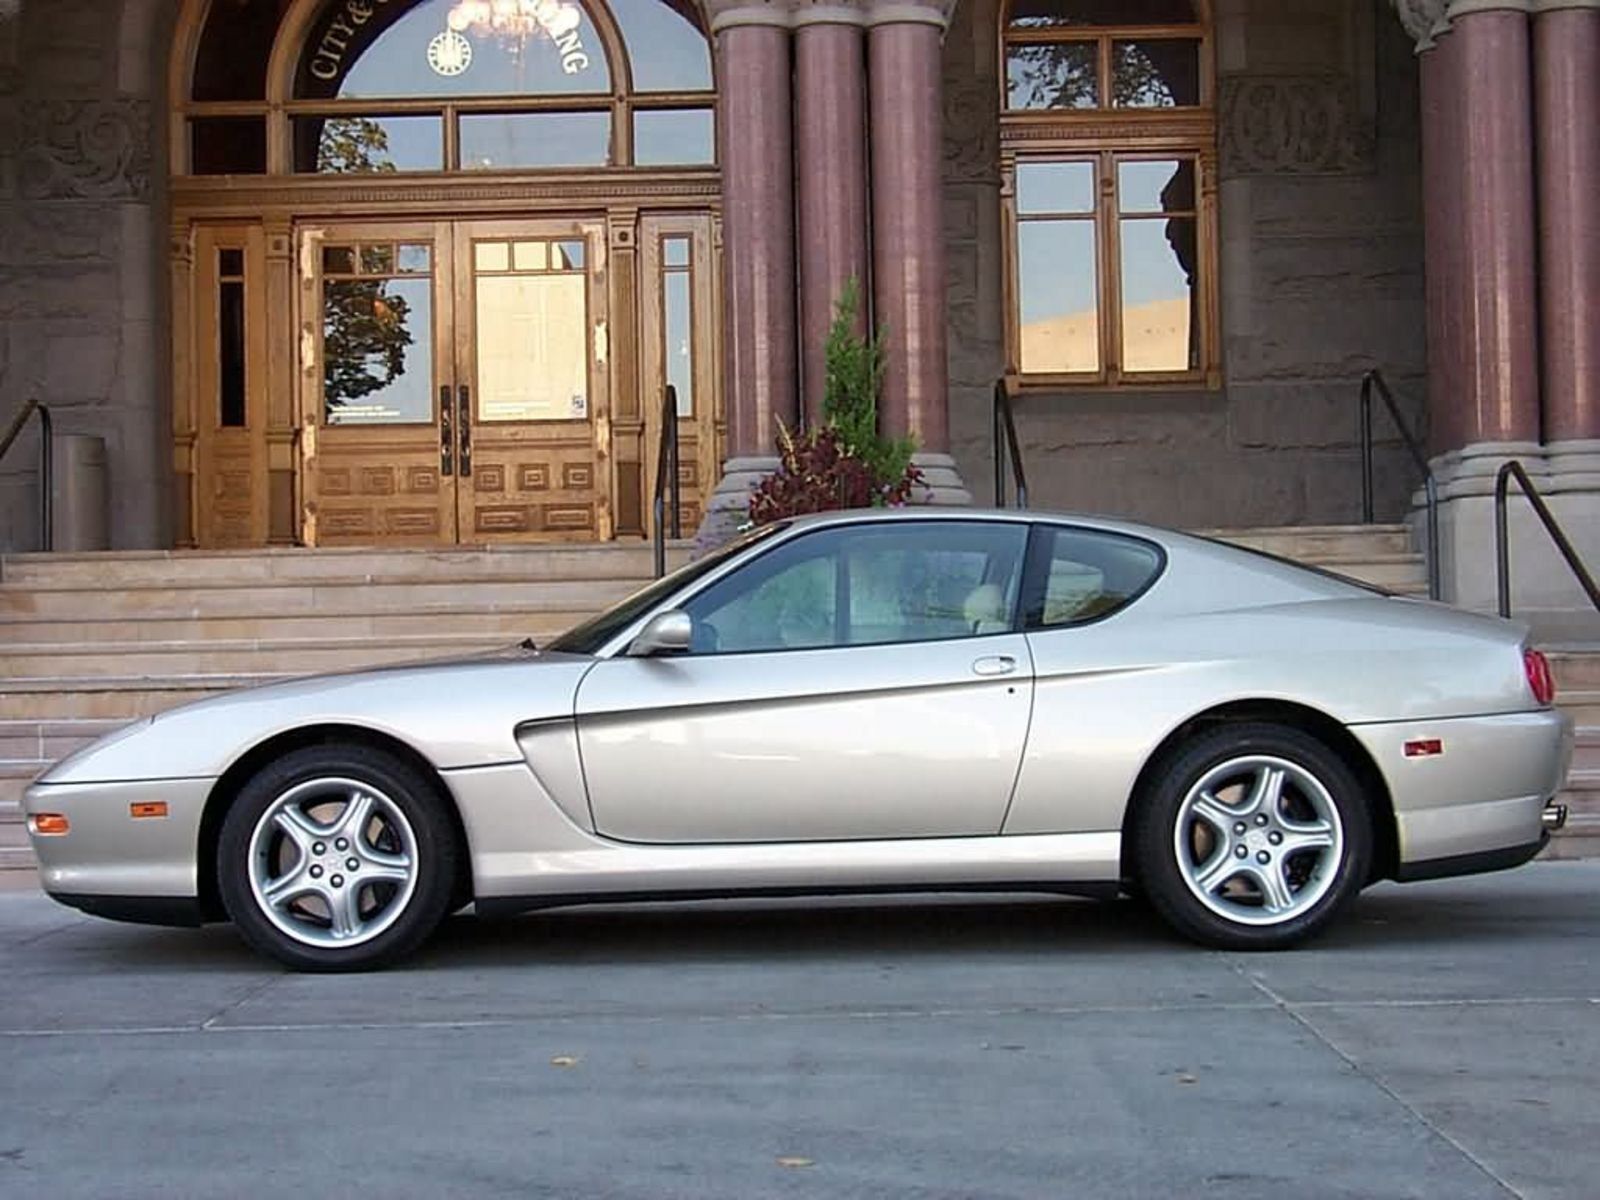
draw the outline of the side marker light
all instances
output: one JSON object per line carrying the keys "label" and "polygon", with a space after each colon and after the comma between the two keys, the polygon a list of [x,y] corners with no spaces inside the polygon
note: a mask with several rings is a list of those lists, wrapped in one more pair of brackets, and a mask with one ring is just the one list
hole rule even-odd
{"label": "side marker light", "polygon": [[1407,741],[1404,745],[1404,757],[1409,758],[1420,758],[1438,756],[1443,753],[1442,739],[1422,739]]}
{"label": "side marker light", "polygon": [[153,802],[135,802],[130,804],[130,816],[135,819],[148,818],[165,818],[168,814],[168,803],[163,801]]}
{"label": "side marker light", "polygon": [[68,834],[70,828],[70,822],[65,815],[53,813],[36,813],[29,818],[33,833],[43,836],[56,836]]}

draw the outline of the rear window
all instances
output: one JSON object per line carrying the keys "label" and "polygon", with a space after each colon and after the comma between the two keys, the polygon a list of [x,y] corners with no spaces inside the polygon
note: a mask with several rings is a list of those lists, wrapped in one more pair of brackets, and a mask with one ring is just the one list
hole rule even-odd
{"label": "rear window", "polygon": [[1027,627],[1033,629],[1067,627],[1099,620],[1124,608],[1152,585],[1165,566],[1165,554],[1153,543],[1119,534],[1063,527],[1037,526],[1030,548],[1029,593],[1025,609]]}

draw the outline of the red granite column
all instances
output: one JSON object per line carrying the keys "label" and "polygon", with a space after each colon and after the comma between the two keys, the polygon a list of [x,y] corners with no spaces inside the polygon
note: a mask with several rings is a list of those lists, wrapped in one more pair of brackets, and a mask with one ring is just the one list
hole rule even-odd
{"label": "red granite column", "polygon": [[771,456],[779,421],[792,427],[796,423],[795,298],[789,33],[787,12],[775,5],[721,12],[714,19],[720,65],[720,120],[725,280],[724,318],[727,355],[727,406],[731,457]]}
{"label": "red granite column", "polygon": [[1460,214],[1461,282],[1465,321],[1459,418],[1462,443],[1535,443],[1540,441],[1532,97],[1528,16],[1509,3],[1506,10],[1476,10],[1453,16],[1448,38],[1457,57],[1461,171],[1465,186]]}
{"label": "red granite column", "polygon": [[867,248],[866,85],[861,10],[853,3],[803,3],[796,11],[795,55],[796,161],[799,196],[800,355],[803,408],[808,424],[821,420],[825,377],[825,343],[836,303],[850,278],[859,281],[862,322],[870,305]]}
{"label": "red granite column", "polygon": [[724,384],[728,434],[727,457],[697,538],[702,547],[719,544],[745,521],[750,488],[779,465],[774,444],[780,423],[793,429],[798,423],[796,364],[794,217],[789,0],[707,0],[719,63],[719,139],[722,179]]}
{"label": "red granite column", "polygon": [[1600,9],[1595,4],[1546,0],[1534,20],[1534,75],[1536,87],[1541,262],[1540,307],[1543,360],[1543,431],[1546,442],[1600,439],[1600,122]]}
{"label": "red granite column", "polygon": [[937,453],[948,451],[946,331],[946,272],[942,207],[942,95],[941,56],[942,10],[910,4],[875,3],[869,32],[874,319],[886,329],[888,342],[882,420],[886,433],[914,435],[921,450]]}
{"label": "red granite column", "polygon": [[1461,176],[1459,76],[1455,42],[1445,37],[1440,43],[1430,43],[1420,54],[1427,360],[1430,441],[1435,452],[1447,451],[1464,445],[1463,422],[1456,411],[1460,403],[1462,373],[1457,367],[1464,335],[1464,306],[1461,301],[1461,202],[1466,182]]}

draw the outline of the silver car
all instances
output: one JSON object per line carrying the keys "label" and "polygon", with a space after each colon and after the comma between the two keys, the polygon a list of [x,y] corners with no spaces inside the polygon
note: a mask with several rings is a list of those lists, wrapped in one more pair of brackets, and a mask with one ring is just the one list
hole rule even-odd
{"label": "silver car", "polygon": [[25,804],[46,890],[63,903],[106,917],[182,925],[230,918],[252,946],[298,969],[337,970],[389,964],[417,948],[453,909],[502,912],[597,901],[952,889],[1142,896],[1180,933],[1209,946],[1278,949],[1318,932],[1365,884],[1485,871],[1523,863],[1543,846],[1571,751],[1571,722],[1553,708],[1549,669],[1520,626],[1374,590],[1244,549],[1127,522],[1025,513],[912,509],[831,514],[764,527],[648,587],[544,648],[298,680],[195,703],[128,726],[58,764],[27,790]]}

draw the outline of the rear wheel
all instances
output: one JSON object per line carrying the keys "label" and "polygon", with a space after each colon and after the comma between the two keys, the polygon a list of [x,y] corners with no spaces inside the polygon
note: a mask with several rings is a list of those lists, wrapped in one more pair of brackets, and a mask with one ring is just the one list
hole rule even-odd
{"label": "rear wheel", "polygon": [[1291,727],[1252,723],[1216,727],[1177,749],[1139,803],[1132,832],[1138,876],[1153,907],[1179,932],[1206,945],[1237,949],[1278,949],[1322,931],[1367,878],[1372,849],[1371,817],[1360,783],[1341,758],[1316,738]]}
{"label": "rear wheel", "polygon": [[246,784],[223,822],[217,854],[219,889],[229,916],[252,946],[296,969],[322,971],[367,969],[391,963],[414,950],[438,925],[449,906],[458,866],[455,839],[448,817],[432,787],[412,767],[384,752],[360,746],[315,746],[292,752],[261,771]]}

